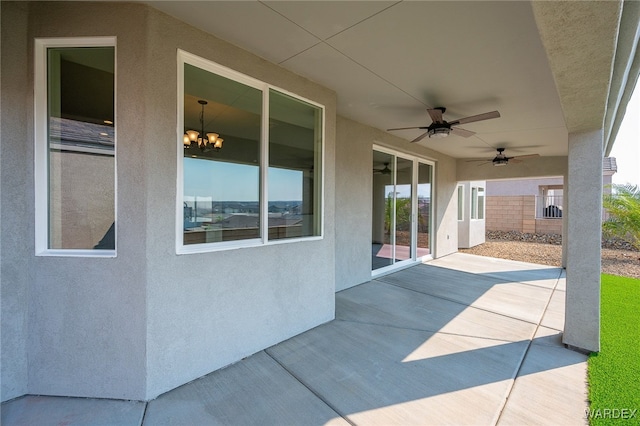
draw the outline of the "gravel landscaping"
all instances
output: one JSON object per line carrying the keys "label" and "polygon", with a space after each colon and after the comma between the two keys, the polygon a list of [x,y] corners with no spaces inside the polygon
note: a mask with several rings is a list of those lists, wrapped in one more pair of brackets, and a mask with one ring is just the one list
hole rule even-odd
{"label": "gravel landscaping", "polygon": [[[561,236],[554,234],[550,235],[544,234],[526,234],[515,232],[502,232],[488,231],[486,237],[486,243],[467,249],[460,249],[461,252],[478,255],[547,265],[560,267],[562,255]],[[622,240],[603,240],[602,257],[602,272],[609,274],[640,279],[640,253],[629,244]]]}

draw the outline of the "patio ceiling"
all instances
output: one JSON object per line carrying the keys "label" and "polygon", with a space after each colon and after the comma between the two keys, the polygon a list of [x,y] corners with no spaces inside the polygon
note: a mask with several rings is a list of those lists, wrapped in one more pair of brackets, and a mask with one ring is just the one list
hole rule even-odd
{"label": "patio ceiling", "polygon": [[[508,155],[538,154],[545,156],[566,156],[568,132],[601,128],[604,117],[621,7],[619,2],[562,2],[563,6],[522,2],[429,2],[353,1],[336,2],[300,1],[229,2],[149,1],[153,7],[332,89],[337,93],[338,113],[342,116],[381,129],[430,125],[426,109],[441,106],[448,108],[444,119],[451,120],[494,110],[500,110],[501,118],[461,126],[477,133],[468,139],[452,135],[443,139],[425,139],[418,143],[456,158],[489,157],[497,147],[506,147]],[[421,134],[423,129],[391,132],[409,141]],[[590,93],[588,100],[584,100],[583,93]]]}

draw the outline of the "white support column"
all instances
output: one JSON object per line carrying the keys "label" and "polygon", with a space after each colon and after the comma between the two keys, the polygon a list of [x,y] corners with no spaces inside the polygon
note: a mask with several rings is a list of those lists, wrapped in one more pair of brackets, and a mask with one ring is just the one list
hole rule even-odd
{"label": "white support column", "polygon": [[568,178],[566,187],[567,205],[567,239],[566,250],[567,272],[564,343],[570,347],[588,351],[599,351],[600,345],[600,282],[601,260],[601,231],[603,131],[601,130],[569,135]]}

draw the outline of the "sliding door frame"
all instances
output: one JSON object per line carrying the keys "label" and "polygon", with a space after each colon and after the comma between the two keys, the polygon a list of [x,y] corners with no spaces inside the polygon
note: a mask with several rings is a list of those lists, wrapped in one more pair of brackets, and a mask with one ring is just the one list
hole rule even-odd
{"label": "sliding door frame", "polygon": [[[393,204],[391,214],[390,238],[392,262],[391,264],[377,269],[372,269],[372,278],[380,276],[433,259],[433,246],[434,238],[433,233],[435,205],[434,207],[435,191],[434,179],[435,175],[435,162],[425,158],[377,145],[373,145],[373,150],[393,156],[393,177],[392,182],[395,190],[398,184],[397,174],[398,172],[397,168],[398,158],[412,162],[411,196],[410,259],[396,261],[396,203],[397,197],[394,189]],[[429,254],[421,257],[417,257],[418,235],[418,202],[419,164],[430,166],[430,187],[429,222],[428,226],[429,234]]]}

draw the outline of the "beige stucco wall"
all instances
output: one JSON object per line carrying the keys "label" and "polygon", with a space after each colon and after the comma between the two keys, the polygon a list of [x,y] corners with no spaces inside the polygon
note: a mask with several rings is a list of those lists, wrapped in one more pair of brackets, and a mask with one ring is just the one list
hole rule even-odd
{"label": "beige stucco wall", "polygon": [[33,101],[30,91],[31,83],[27,70],[30,59],[27,54],[28,4],[0,2],[1,24],[1,52],[0,93],[2,106],[0,110],[2,126],[0,149],[0,283],[1,362],[1,391],[0,396],[2,401],[22,395],[28,391],[28,371],[27,344],[29,324],[29,284],[32,279],[29,273],[33,264],[33,253],[32,176],[33,153],[32,144],[24,144],[31,136],[33,130],[28,126],[30,107]]}

